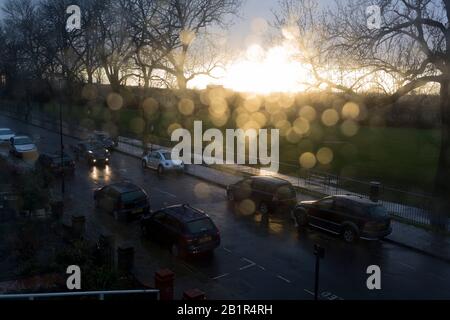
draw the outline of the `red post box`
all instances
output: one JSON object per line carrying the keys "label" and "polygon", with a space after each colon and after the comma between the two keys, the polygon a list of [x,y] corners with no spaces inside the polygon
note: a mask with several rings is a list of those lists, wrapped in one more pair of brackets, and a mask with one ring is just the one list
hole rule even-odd
{"label": "red post box", "polygon": [[168,269],[164,269],[157,271],[155,274],[155,288],[160,290],[160,300],[173,300],[174,294],[174,283],[175,273]]}

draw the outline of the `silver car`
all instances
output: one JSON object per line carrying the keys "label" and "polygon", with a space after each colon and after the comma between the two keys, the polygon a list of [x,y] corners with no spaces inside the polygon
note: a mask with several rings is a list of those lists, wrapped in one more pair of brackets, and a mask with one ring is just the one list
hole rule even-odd
{"label": "silver car", "polygon": [[12,138],[16,135],[15,134],[11,129],[7,128],[0,128],[0,144],[9,143],[11,138]]}
{"label": "silver car", "polygon": [[10,152],[14,155],[20,157],[24,157],[22,156],[26,153],[36,152],[37,148],[33,141],[27,136],[23,135],[18,135],[20,136],[15,136],[10,139]]}
{"label": "silver car", "polygon": [[161,175],[167,171],[172,171],[180,173],[184,171],[184,165],[183,161],[179,160],[172,159],[169,151],[158,150],[156,151],[151,151],[146,154],[142,157],[142,164],[143,168],[151,168],[157,170],[158,174]]}

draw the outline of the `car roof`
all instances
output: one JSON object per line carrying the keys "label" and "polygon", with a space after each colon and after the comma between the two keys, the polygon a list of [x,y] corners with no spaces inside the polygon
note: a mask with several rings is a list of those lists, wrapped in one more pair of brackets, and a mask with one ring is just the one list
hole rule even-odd
{"label": "car roof", "polygon": [[15,135],[14,139],[25,138],[29,138],[31,141],[31,138],[29,136],[25,135]]}
{"label": "car roof", "polygon": [[132,192],[133,191],[142,190],[140,187],[132,183],[128,182],[118,182],[116,183],[110,184],[109,187],[113,188],[120,193]]}
{"label": "car roof", "polygon": [[164,212],[184,222],[188,222],[201,219],[204,218],[209,218],[209,216],[202,211],[187,204],[178,204],[180,205],[175,205],[163,208],[164,209],[158,210]]}
{"label": "car roof", "polygon": [[280,185],[291,184],[289,181],[276,177],[272,176],[252,176],[251,178],[252,180],[268,184],[277,185],[282,186]]}
{"label": "car roof", "polygon": [[349,195],[338,195],[332,196],[335,198],[349,201],[357,203],[361,205],[378,205],[381,203],[375,202],[367,198],[361,196],[348,194]]}

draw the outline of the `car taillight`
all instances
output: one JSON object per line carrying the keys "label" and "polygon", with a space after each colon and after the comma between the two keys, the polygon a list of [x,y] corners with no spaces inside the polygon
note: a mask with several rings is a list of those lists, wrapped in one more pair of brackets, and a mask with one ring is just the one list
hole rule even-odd
{"label": "car taillight", "polygon": [[185,244],[189,244],[193,242],[194,240],[194,238],[188,235],[183,235],[182,238],[182,242],[187,243]]}

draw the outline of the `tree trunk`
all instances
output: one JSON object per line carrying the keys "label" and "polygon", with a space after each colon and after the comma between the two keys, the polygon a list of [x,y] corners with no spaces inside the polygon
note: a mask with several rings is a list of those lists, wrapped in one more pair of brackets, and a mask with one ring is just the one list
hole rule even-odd
{"label": "tree trunk", "polygon": [[450,215],[450,81],[445,81],[441,83],[440,96],[441,129],[441,145],[435,181],[434,195],[436,196],[435,211],[431,219],[432,225],[442,230],[447,230],[448,219]]}
{"label": "tree trunk", "polygon": [[181,90],[185,90],[187,87],[187,80],[184,74],[179,74],[176,76],[178,87]]}

